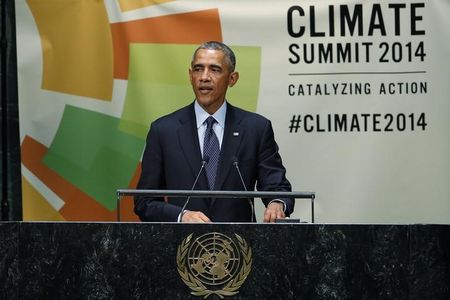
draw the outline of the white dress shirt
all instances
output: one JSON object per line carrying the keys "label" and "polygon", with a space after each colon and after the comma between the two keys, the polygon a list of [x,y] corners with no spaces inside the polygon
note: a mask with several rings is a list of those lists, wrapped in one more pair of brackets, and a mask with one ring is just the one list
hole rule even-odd
{"label": "white dress shirt", "polygon": [[219,109],[212,115],[207,112],[199,105],[197,101],[195,101],[194,108],[195,112],[197,129],[200,148],[202,157],[203,157],[203,150],[204,136],[207,128],[206,119],[210,116],[214,117],[217,122],[213,124],[213,129],[218,139],[220,149],[221,149],[223,138],[225,125],[225,121],[227,106],[225,101]]}

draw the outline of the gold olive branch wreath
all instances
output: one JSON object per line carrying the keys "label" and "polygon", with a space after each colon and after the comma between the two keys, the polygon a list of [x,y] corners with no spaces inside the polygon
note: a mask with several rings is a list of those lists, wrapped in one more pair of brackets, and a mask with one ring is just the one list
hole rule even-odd
{"label": "gold olive branch wreath", "polygon": [[251,271],[252,259],[252,251],[243,238],[237,234],[235,234],[238,241],[239,246],[243,259],[242,267],[236,277],[231,280],[220,290],[210,290],[199,280],[189,273],[185,265],[185,260],[193,234],[191,234],[185,238],[179,246],[177,252],[177,269],[183,282],[192,290],[191,294],[195,296],[201,296],[205,299],[214,293],[222,299],[226,296],[232,296],[240,292],[238,290],[245,281]]}

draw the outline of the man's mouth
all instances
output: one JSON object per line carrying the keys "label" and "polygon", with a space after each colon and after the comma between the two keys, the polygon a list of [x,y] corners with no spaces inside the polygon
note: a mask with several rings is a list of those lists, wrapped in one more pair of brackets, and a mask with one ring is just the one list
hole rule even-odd
{"label": "man's mouth", "polygon": [[204,94],[211,92],[213,89],[213,87],[207,86],[200,86],[199,89],[200,92]]}

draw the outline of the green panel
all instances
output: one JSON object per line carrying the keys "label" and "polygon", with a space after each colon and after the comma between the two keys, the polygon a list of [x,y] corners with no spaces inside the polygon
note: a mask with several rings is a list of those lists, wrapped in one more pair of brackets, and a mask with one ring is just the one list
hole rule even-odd
{"label": "green panel", "polygon": [[[188,72],[193,53],[198,45],[137,44],[130,44],[130,67],[126,98],[122,118],[119,126],[120,130],[136,136],[140,138],[145,139],[150,123],[160,117],[178,109],[193,101],[194,95],[189,80]],[[251,111],[256,111],[259,87],[261,50],[257,47],[237,47],[232,47],[237,57],[237,69],[241,76],[235,87],[229,89],[228,98],[232,104]]]}
{"label": "green panel", "polygon": [[55,137],[44,159],[45,164],[67,180],[95,199],[111,211],[115,208],[115,191],[119,188],[124,188],[128,186],[134,174],[142,152],[144,141],[133,136],[124,133],[118,130],[119,119],[99,113],[67,105],[65,109],[62,120]]}
{"label": "green panel", "polygon": [[230,103],[246,110],[255,112],[257,108],[258,95],[259,91],[260,78],[261,50],[259,47],[239,47],[237,46],[232,48],[235,53],[237,61],[235,70],[239,72],[239,79],[237,83],[234,87],[228,89],[227,94],[227,98]]}
{"label": "green panel", "polygon": [[119,127],[123,131],[141,138],[145,139],[150,123],[159,117],[174,111],[191,102],[194,98],[190,84],[188,72],[193,52],[196,46],[190,45],[141,44],[131,44],[128,82],[126,98],[123,113]]}

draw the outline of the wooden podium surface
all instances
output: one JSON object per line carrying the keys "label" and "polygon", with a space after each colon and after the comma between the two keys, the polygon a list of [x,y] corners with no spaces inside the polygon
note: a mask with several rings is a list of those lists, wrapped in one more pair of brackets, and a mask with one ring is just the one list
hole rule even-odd
{"label": "wooden podium surface", "polygon": [[314,299],[450,299],[450,225],[356,225],[294,224],[217,224],[129,223],[33,223],[7,222],[0,225],[0,299],[204,299]]}

